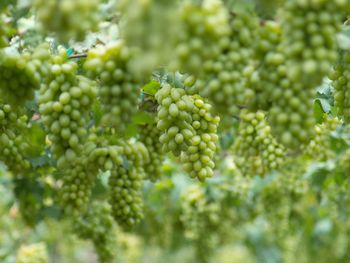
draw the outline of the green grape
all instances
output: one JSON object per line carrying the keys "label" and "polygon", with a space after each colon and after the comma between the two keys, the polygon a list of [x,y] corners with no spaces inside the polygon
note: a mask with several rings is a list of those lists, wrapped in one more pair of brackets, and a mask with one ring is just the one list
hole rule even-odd
{"label": "green grape", "polygon": [[110,202],[112,209],[112,214],[116,221],[125,229],[129,229],[140,223],[143,218],[143,206],[142,191],[143,181],[146,175],[143,169],[144,164],[148,161],[147,157],[148,153],[146,147],[140,142],[132,144],[127,142],[121,142],[120,159],[115,168],[111,170],[111,175],[109,179],[110,193]]}
{"label": "green grape", "polygon": [[116,227],[114,223],[113,217],[111,215],[111,210],[110,206],[106,203],[101,203],[95,200],[90,206],[86,213],[81,217],[77,219],[73,222],[74,232],[81,238],[91,240],[94,245],[96,253],[98,254],[99,260],[100,263],[104,263],[115,262],[117,245],[116,238]]}
{"label": "green grape", "polygon": [[350,119],[350,105],[349,100],[350,74],[350,52],[345,52],[341,54],[341,59],[340,63],[335,66],[330,76],[331,80],[333,81],[332,84],[334,88],[334,94],[335,106],[339,109],[339,113],[344,119],[344,123],[349,123]]}
{"label": "green grape", "polygon": [[51,148],[54,156],[57,160],[57,164],[59,168],[63,168],[76,159],[78,154],[82,151],[87,135],[87,127],[89,120],[89,115],[93,103],[97,94],[96,85],[90,80],[81,76],[77,76],[77,65],[73,62],[66,62],[66,55],[63,49],[61,54],[53,58],[53,64],[51,65],[50,72],[46,79],[46,83],[40,88],[39,106],[39,110],[42,116],[43,123],[48,128],[48,137],[52,144]]}
{"label": "green grape", "polygon": [[218,44],[222,44],[222,50],[220,54],[209,60],[204,63],[204,75],[197,83],[201,95],[209,99],[213,103],[214,109],[223,114],[229,114],[231,117],[238,114],[239,110],[239,106],[244,106],[249,101],[253,95],[252,91],[242,84],[242,71],[253,57],[253,46],[256,40],[256,33],[259,23],[258,19],[253,14],[240,12],[231,16],[230,23],[230,35]]}
{"label": "green grape", "polygon": [[343,19],[350,7],[350,2],[341,0],[330,1],[316,0],[288,0],[283,7],[281,13],[281,23],[283,34],[281,43],[283,52],[285,53],[287,61],[288,75],[292,81],[304,81],[310,86],[315,86],[320,84],[322,80],[329,72],[333,63],[337,60],[337,55],[336,34],[339,30]]}
{"label": "green grape", "polygon": [[120,41],[119,41],[89,51],[87,60],[84,66],[91,78],[99,78],[100,86],[98,92],[101,103],[102,110],[104,114],[101,121],[103,125],[114,127],[119,131],[123,132],[137,110],[137,104],[140,91],[140,86],[135,80],[134,76],[130,73],[128,63],[133,55],[131,51]]}
{"label": "green grape", "polygon": [[221,46],[217,44],[229,34],[228,13],[222,2],[219,0],[205,0],[200,3],[194,3],[191,1],[183,1],[181,4],[178,16],[180,20],[180,26],[176,42],[175,57],[170,66],[173,69],[196,75],[200,74],[203,67],[202,66],[205,61],[213,59],[219,55],[221,51]]}
{"label": "green grape", "polygon": [[99,9],[100,0],[91,0],[87,1],[83,0],[77,0],[73,1],[69,0],[35,0],[33,6],[36,12],[36,16],[42,27],[48,34],[54,33],[60,41],[67,42],[72,39],[80,41],[84,39],[87,33],[98,30],[98,27],[101,15]]}
{"label": "green grape", "polygon": [[335,157],[335,152],[332,151],[330,138],[331,132],[335,131],[335,130],[341,123],[340,119],[336,118],[333,118],[326,116],[324,122],[315,126],[315,135],[309,143],[302,147],[303,153],[307,158],[312,158],[312,160],[318,160],[325,161],[331,159]]}
{"label": "green grape", "polygon": [[31,58],[30,54],[26,53],[20,54],[12,49],[6,48],[1,50],[0,51],[0,90],[2,95],[1,98],[3,102],[11,104],[13,106],[23,106],[26,101],[34,99],[34,91],[40,87],[40,76],[38,72],[36,72],[36,68],[30,60]]}
{"label": "green grape", "polygon": [[26,245],[22,245],[17,252],[16,261],[16,263],[45,263],[49,262],[47,248],[46,250],[45,244],[41,243],[35,243],[37,244]]}
{"label": "green grape", "polygon": [[277,143],[276,139],[272,135],[270,126],[266,123],[265,114],[261,111],[256,112],[256,113],[243,110],[240,116],[240,124],[237,138],[233,147],[235,158],[235,162],[243,175],[264,175],[270,171],[278,169],[283,164],[284,160],[285,150],[283,146]]}
{"label": "green grape", "polygon": [[162,165],[164,158],[162,151],[162,145],[159,140],[161,134],[159,129],[157,129],[156,125],[154,123],[140,126],[140,141],[145,145],[148,150],[149,154],[149,162],[145,164],[144,169],[148,179],[154,182],[158,180],[162,174]]}
{"label": "green grape", "polygon": [[158,114],[157,128],[161,131],[160,142],[163,144],[162,149],[163,153],[170,152],[177,156],[181,156],[181,160],[185,171],[193,178],[197,177],[198,179],[202,180],[213,175],[213,169],[215,165],[213,161],[217,146],[218,137],[216,133],[220,118],[212,116],[210,112],[211,108],[210,104],[205,102],[199,95],[187,95],[184,89],[175,88],[166,83],[156,94],[155,96],[159,105],[157,110]]}

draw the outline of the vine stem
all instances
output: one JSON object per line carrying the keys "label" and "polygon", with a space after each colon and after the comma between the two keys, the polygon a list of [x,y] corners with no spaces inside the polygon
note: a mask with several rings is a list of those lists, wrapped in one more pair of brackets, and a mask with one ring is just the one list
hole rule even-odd
{"label": "vine stem", "polygon": [[86,58],[87,57],[87,53],[82,53],[80,54],[74,54],[70,56],[69,55],[69,59],[80,58]]}

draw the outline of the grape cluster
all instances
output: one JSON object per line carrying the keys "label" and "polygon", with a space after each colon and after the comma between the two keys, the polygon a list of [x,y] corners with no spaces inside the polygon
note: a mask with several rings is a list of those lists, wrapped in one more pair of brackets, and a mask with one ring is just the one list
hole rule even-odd
{"label": "grape cluster", "polygon": [[81,238],[91,240],[99,257],[99,263],[110,263],[115,262],[117,245],[116,242],[116,227],[114,223],[113,217],[111,215],[111,209],[108,204],[95,201],[90,206],[86,213],[81,217],[74,221],[74,225],[73,225],[75,233]]}
{"label": "grape cluster", "polygon": [[14,106],[23,106],[26,101],[34,99],[34,91],[40,87],[40,76],[38,72],[36,72],[36,68],[30,60],[31,58],[30,54],[26,53],[20,54],[12,49],[6,48],[0,51],[0,90],[2,95],[1,100]]}
{"label": "grape cluster", "polygon": [[100,80],[99,95],[101,102],[102,110],[104,114],[102,120],[103,125],[111,126],[123,132],[137,109],[137,103],[140,92],[139,88],[140,88],[132,73],[130,73],[128,63],[132,56],[132,52],[120,41],[119,42],[111,43],[106,46],[100,47],[89,51],[87,60],[84,66],[87,71],[89,76]]}
{"label": "grape cluster", "polygon": [[121,14],[120,30],[122,39],[124,39],[128,46],[139,50],[137,57],[133,58],[131,62],[131,69],[139,77],[143,78],[150,75],[154,69],[160,65],[168,65],[173,49],[173,40],[177,33],[178,20],[176,9],[178,4],[173,1],[155,0],[142,1],[144,0],[123,0],[118,2],[118,9]]}
{"label": "grape cluster", "polygon": [[81,76],[77,76],[77,65],[73,62],[67,62],[65,51],[62,49],[62,53],[54,58],[50,69],[50,73],[45,84],[40,88],[39,109],[43,122],[48,129],[48,137],[52,144],[51,147],[55,158],[57,159],[59,168],[69,167],[69,163],[75,160],[83,149],[83,145],[86,140],[87,134],[87,127],[89,119],[89,114],[93,103],[96,97],[97,93],[95,84],[90,80]]}
{"label": "grape cluster", "polygon": [[140,141],[145,145],[148,150],[149,154],[149,162],[145,164],[145,167],[144,167],[147,178],[154,182],[159,179],[162,173],[162,165],[164,158],[162,154],[162,145],[159,140],[161,133],[154,123],[146,124],[147,125],[140,126]]}
{"label": "grape cluster", "polygon": [[179,11],[180,27],[177,33],[177,43],[175,51],[175,57],[170,66],[171,68],[192,74],[197,75],[201,72],[203,63],[218,56],[221,51],[221,47],[218,42],[225,38],[229,33],[228,13],[222,2],[219,0],[204,0],[196,3],[189,1],[183,1]]}
{"label": "grape cluster", "polygon": [[215,117],[210,113],[211,105],[207,103],[198,95],[187,95],[184,89],[172,87],[170,84],[165,84],[156,94],[155,96],[159,105],[157,110],[158,114],[158,120],[157,127],[161,132],[160,141],[163,145],[162,148],[163,152],[172,152],[177,156],[181,155],[181,159],[185,171],[189,173],[191,177],[202,180],[213,175],[213,169],[215,165],[213,161],[216,150],[216,144],[218,140],[217,129],[220,119],[219,117]]}
{"label": "grape cluster", "polygon": [[339,64],[335,66],[330,76],[330,77],[333,82],[332,84],[334,88],[334,93],[335,105],[339,110],[339,114],[343,116],[345,122],[349,124],[350,118],[350,104],[349,100],[350,96],[350,52],[344,52],[341,56],[341,60]]}
{"label": "grape cluster", "polygon": [[110,202],[112,209],[112,214],[115,219],[123,228],[128,229],[141,222],[143,215],[143,206],[142,191],[143,181],[146,175],[143,169],[145,163],[149,162],[147,148],[140,142],[133,143],[125,142],[121,142],[119,154],[119,163],[111,170],[111,174],[109,179],[110,193]]}
{"label": "grape cluster", "polygon": [[331,134],[341,123],[340,119],[336,118],[332,118],[327,116],[323,123],[315,125],[315,135],[309,143],[302,148],[304,155],[315,160],[325,161],[331,159],[336,154],[332,151],[330,138]]}
{"label": "grape cluster", "polygon": [[283,146],[277,143],[276,139],[272,135],[270,126],[266,123],[265,114],[261,111],[255,112],[250,112],[247,110],[242,110],[240,117],[240,124],[237,138],[233,147],[236,164],[244,175],[257,175],[255,174],[263,175],[270,171],[278,168],[283,164],[284,160],[285,150]]}
{"label": "grape cluster", "polygon": [[75,217],[79,217],[82,212],[86,210],[97,175],[98,172],[96,168],[92,166],[89,162],[88,154],[84,153],[77,158],[73,161],[69,162],[71,168],[60,171],[62,180],[62,186],[60,190],[59,196],[60,200],[60,204],[64,209],[65,215],[71,215]]}
{"label": "grape cluster", "polygon": [[15,175],[27,173],[25,172],[29,170],[30,166],[29,161],[25,158],[24,154],[29,146],[25,141],[22,136],[20,132],[24,130],[26,126],[27,122],[27,118],[25,115],[21,116],[8,104],[0,104],[0,128],[1,132],[0,139],[0,145],[2,152],[0,158],[7,166],[9,171],[13,172]]}
{"label": "grape cluster", "polygon": [[242,71],[243,75],[243,87],[250,91],[250,96],[245,105],[252,110],[262,109],[260,110],[269,110],[273,102],[278,101],[280,94],[276,94],[276,90],[280,90],[280,82],[286,75],[284,63],[284,58],[279,49],[279,45],[281,40],[281,29],[279,24],[273,21],[265,21],[263,24],[258,26],[256,32],[259,40],[255,42],[253,46],[254,60]]}
{"label": "grape cluster", "polygon": [[34,0],[34,8],[36,11],[36,16],[44,30],[48,33],[55,33],[60,41],[67,42],[72,39],[80,41],[84,39],[87,33],[98,30],[100,18],[99,6],[100,2],[99,0],[91,0],[87,1],[83,0],[77,0],[73,1],[69,0]]}
{"label": "grape cluster", "polygon": [[48,254],[45,245],[42,243],[35,243],[37,244],[26,245],[22,245],[17,252],[16,261],[16,263],[47,263],[48,261]]}
{"label": "grape cluster", "polygon": [[197,255],[201,258],[200,262],[206,262],[205,257],[208,258],[217,241],[216,234],[221,222],[220,213],[221,207],[219,202],[210,202],[206,196],[204,190],[197,185],[192,185],[181,195],[181,209],[180,220],[183,225],[186,237],[195,242]]}
{"label": "grape cluster", "polygon": [[254,15],[247,13],[235,13],[230,20],[230,35],[219,43],[223,46],[221,53],[213,59],[206,61],[203,66],[204,70],[204,76],[197,82],[202,96],[206,97],[212,102],[215,109],[222,114],[237,115],[239,111],[239,106],[245,106],[246,102],[251,100],[253,94],[251,90],[242,84],[242,71],[249,63],[253,56],[253,47],[256,36],[256,30],[258,27],[258,20]]}
{"label": "grape cluster", "polygon": [[288,74],[292,81],[302,81],[306,82],[311,86],[320,84],[323,77],[327,75],[332,65],[336,61],[337,55],[336,34],[339,30],[346,11],[349,10],[350,4],[348,1],[340,0],[331,1],[315,0],[288,0],[283,7],[281,15],[281,23],[283,31],[282,43],[281,44],[287,60]]}

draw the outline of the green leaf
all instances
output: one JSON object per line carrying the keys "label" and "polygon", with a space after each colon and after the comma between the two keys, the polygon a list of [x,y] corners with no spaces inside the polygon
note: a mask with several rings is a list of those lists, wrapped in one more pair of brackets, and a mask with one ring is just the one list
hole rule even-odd
{"label": "green leaf", "polygon": [[314,116],[317,122],[317,123],[321,123],[323,122],[323,118],[325,111],[324,111],[322,106],[320,100],[316,100],[314,104]]}
{"label": "green leaf", "polygon": [[159,90],[161,86],[159,82],[155,80],[152,80],[142,88],[143,92],[149,95],[150,95],[154,96],[158,90]]}
{"label": "green leaf", "polygon": [[183,76],[184,78],[183,74],[182,74],[178,72],[176,72],[174,78],[174,84],[175,88],[184,88],[183,81]]}
{"label": "green leaf", "polygon": [[133,116],[133,123],[140,125],[149,124],[150,124],[154,122],[154,118],[150,113],[142,111],[138,112]]}

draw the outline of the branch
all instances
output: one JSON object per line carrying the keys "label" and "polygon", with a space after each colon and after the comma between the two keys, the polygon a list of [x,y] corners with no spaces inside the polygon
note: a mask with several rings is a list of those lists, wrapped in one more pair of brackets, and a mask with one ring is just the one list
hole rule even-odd
{"label": "branch", "polygon": [[87,53],[82,53],[80,54],[74,54],[70,56],[69,55],[69,59],[80,58],[86,58],[87,57]]}

